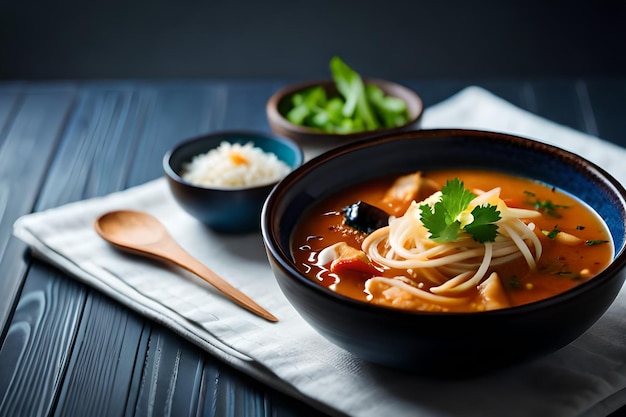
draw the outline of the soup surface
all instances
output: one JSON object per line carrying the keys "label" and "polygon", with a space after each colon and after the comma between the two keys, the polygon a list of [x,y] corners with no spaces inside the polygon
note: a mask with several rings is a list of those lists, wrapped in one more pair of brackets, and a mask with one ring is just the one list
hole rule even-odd
{"label": "soup surface", "polygon": [[[320,201],[304,213],[292,235],[292,253],[298,267],[311,279],[333,291],[365,302],[418,311],[482,311],[516,306],[544,299],[566,291],[595,276],[610,263],[614,250],[608,229],[601,218],[589,207],[570,195],[540,183],[514,176],[485,171],[447,171],[419,172],[403,176],[381,178],[353,186]],[[472,202],[460,213],[455,212],[456,195],[463,195]],[[355,212],[363,218],[353,219]],[[359,224],[364,217],[366,225]]]}

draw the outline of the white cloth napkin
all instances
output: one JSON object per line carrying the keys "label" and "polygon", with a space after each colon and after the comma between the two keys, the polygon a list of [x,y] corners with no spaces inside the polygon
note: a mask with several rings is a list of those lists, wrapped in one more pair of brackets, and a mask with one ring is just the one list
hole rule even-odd
{"label": "white cloth napkin", "polygon": [[[439,381],[385,369],[360,361],[321,337],[300,318],[283,296],[274,279],[259,235],[233,236],[218,235],[203,227],[175,204],[163,178],[104,197],[79,202],[22,217],[14,225],[14,234],[30,245],[34,253],[132,309],[164,325],[228,363],[260,380],[329,412],[343,413],[354,416],[518,416],[539,415],[562,416],[603,416],[626,404],[626,290],[622,291],[609,311],[587,332],[572,344],[542,359],[484,376],[456,381]],[[424,115],[423,128],[471,128],[507,132],[543,140],[583,155],[602,166],[622,182],[626,182],[626,150],[622,148],[543,119],[520,109],[480,88],[469,87],[447,100],[428,109]],[[93,230],[93,221],[101,213],[120,208],[144,210],[159,218],[183,247],[278,317],[281,322],[269,323],[237,307],[199,279],[175,267],[121,253],[108,245]]]}

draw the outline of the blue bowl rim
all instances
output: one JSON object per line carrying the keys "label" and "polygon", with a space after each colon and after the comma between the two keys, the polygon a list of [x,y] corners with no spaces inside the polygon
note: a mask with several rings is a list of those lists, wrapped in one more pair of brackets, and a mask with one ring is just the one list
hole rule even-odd
{"label": "blue bowl rim", "polygon": [[289,253],[283,250],[271,226],[272,216],[269,215],[274,209],[278,197],[300,177],[310,172],[330,159],[337,158],[352,151],[396,140],[418,140],[423,137],[477,136],[503,142],[512,142],[518,146],[532,147],[542,152],[556,152],[559,156],[572,162],[577,161],[581,163],[592,173],[608,182],[614,189],[615,194],[619,196],[623,207],[626,211],[626,189],[608,172],[594,163],[579,155],[556,146],[512,134],[472,129],[423,129],[388,135],[382,135],[365,139],[339,146],[313,158],[290,173],[273,189],[263,205],[261,217],[261,234],[268,253],[274,258],[275,262],[293,282],[334,302],[375,314],[382,314],[399,318],[405,317],[432,317],[442,320],[453,320],[460,317],[508,317],[549,308],[564,301],[578,297],[591,289],[608,284],[612,275],[614,280],[626,266],[626,230],[625,234],[625,242],[614,255],[613,261],[602,272],[591,279],[565,292],[549,298],[531,303],[503,309],[469,313],[459,312],[417,312],[370,304],[333,292],[307,278],[298,270]]}
{"label": "blue bowl rim", "polygon": [[300,145],[288,138],[281,136],[264,132],[249,130],[223,130],[200,135],[185,139],[177,143],[164,154],[162,161],[162,166],[165,173],[169,178],[182,185],[201,191],[201,190],[224,191],[224,192],[233,191],[250,190],[268,188],[273,188],[279,181],[254,186],[232,187],[215,187],[199,186],[191,183],[183,179],[174,169],[171,165],[171,158],[176,152],[185,147],[204,140],[222,138],[225,142],[230,138],[243,142],[241,137],[258,138],[272,140],[285,145],[293,151],[295,158],[295,163],[291,165],[292,172],[303,164],[304,160],[304,153]]}

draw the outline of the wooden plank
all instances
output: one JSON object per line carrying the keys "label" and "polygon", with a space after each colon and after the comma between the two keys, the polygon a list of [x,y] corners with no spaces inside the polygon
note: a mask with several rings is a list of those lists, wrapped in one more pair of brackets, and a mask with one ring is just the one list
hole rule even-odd
{"label": "wooden plank", "polygon": [[131,415],[172,415],[191,416],[196,415],[200,387],[202,367],[201,353],[197,348],[166,330],[158,326],[152,326],[148,348],[141,378],[141,384],[135,393],[136,399]]}
{"label": "wooden plank", "polygon": [[59,388],[64,382],[64,375],[68,367],[68,352],[74,345],[74,330],[81,318],[82,302],[86,296],[84,288],[51,268],[36,262],[30,271],[0,353],[0,416],[50,415],[54,409]]}
{"label": "wooden plank", "polygon": [[7,84],[0,84],[0,137],[5,138],[12,121],[19,110],[19,105],[21,97],[19,85]]}
{"label": "wooden plank", "polygon": [[[59,365],[59,372],[41,375],[24,372],[25,366],[21,366],[18,373],[26,386],[46,385],[50,391],[33,390],[17,392],[18,387],[10,383],[1,394],[19,403],[18,407],[26,408],[30,404],[42,404],[52,408],[55,404],[74,415],[89,415],[81,412],[97,405],[101,411],[106,403],[112,415],[121,415],[126,403],[119,403],[120,393],[128,396],[126,386],[132,385],[132,375],[141,375],[142,355],[138,340],[142,340],[143,322],[115,303],[102,301],[102,296],[92,293],[82,285],[72,281],[81,291],[77,293],[60,290],[65,307],[80,312],[80,319],[66,324],[63,333],[49,332],[37,335],[29,344],[41,346],[40,361],[47,362],[56,355],[63,357],[65,362]],[[123,166],[129,151],[124,135],[140,117],[129,111],[141,106],[133,106],[132,95],[126,87],[112,92],[106,88],[99,92],[84,90],[77,93],[76,104],[62,136],[58,150],[38,147],[34,157],[47,159],[56,156],[51,163],[39,164],[50,169],[36,208],[41,210],[93,195],[119,189],[127,173],[105,165],[109,159],[119,160]],[[60,286],[65,277],[52,272],[40,279],[29,272],[20,300],[28,299],[44,291],[46,285]],[[61,322],[65,314],[58,310],[46,309],[42,320],[53,323]],[[42,114],[30,110],[25,113],[32,125],[45,119]],[[77,343],[62,343],[61,338],[68,333]],[[49,102],[42,110],[53,113],[52,109],[59,106]],[[11,350],[0,349],[0,358],[12,355]],[[125,323],[123,336],[118,331],[120,323]],[[119,352],[116,357],[111,357],[111,352]],[[54,402],[49,402],[48,397],[56,398]],[[13,320],[10,326],[20,325]],[[133,372],[137,364],[140,371]],[[36,268],[42,264],[35,262]],[[111,153],[120,157],[111,157]]]}
{"label": "wooden plank", "polygon": [[[144,337],[145,321],[134,316],[130,311],[90,290],[83,285],[77,284],[86,295],[82,297],[67,297],[65,304],[81,312],[80,319],[66,330],[76,338],[76,345],[59,344],[58,335],[51,333],[43,335],[35,342],[42,346],[51,346],[53,350],[42,355],[61,354],[68,359],[67,373],[62,373],[58,381],[43,381],[55,387],[59,413],[70,415],[123,415],[129,402],[135,401],[130,388],[143,373],[143,361],[148,340]],[[149,100],[143,100],[127,85],[114,86],[102,85],[78,90],[74,111],[69,118],[57,152],[54,156],[36,210],[42,210],[70,202],[110,192],[123,188],[134,153],[137,133],[142,127],[143,116],[149,107]],[[22,299],[40,290],[41,281],[33,281],[29,273]],[[43,402],[38,391],[16,395],[24,404]],[[51,321],[59,320],[51,310],[47,319]],[[46,278],[51,282],[59,281],[59,277],[51,275]],[[14,396],[10,386],[7,395]]]}
{"label": "wooden plank", "polygon": [[102,86],[81,89],[77,97],[77,103],[58,151],[52,162],[47,180],[42,190],[37,210],[42,210],[75,201],[120,190],[125,186],[126,178],[135,153],[138,132],[143,128],[142,124],[150,105],[150,99],[140,95],[127,85],[114,86],[116,87]]}
{"label": "wooden plank", "polygon": [[150,107],[146,113],[143,125],[135,139],[136,144],[135,157],[128,168],[128,173],[126,186],[138,185],[163,175],[162,164],[162,159],[165,153],[178,142],[221,128],[223,121],[223,113],[229,104],[223,86],[199,83],[168,83],[164,84],[142,86],[139,94],[150,102]]}
{"label": "wooden plank", "polygon": [[0,294],[4,295],[0,307],[0,324],[4,330],[12,310],[27,267],[22,254],[27,247],[12,237],[12,225],[19,216],[30,212],[35,204],[49,162],[49,158],[54,152],[66,120],[73,104],[75,91],[71,86],[62,84],[50,87],[40,86],[17,88],[10,84],[1,84],[0,90],[0,268],[3,272],[4,279],[0,280]]}
{"label": "wooden plank", "polygon": [[270,132],[269,124],[267,120],[265,108],[267,102],[273,93],[279,89],[278,85],[268,82],[259,82],[249,81],[247,82],[241,82],[229,83],[227,91],[228,103],[224,117],[224,121],[222,127],[227,130],[252,130],[264,132]]}
{"label": "wooden plank", "polygon": [[[60,386],[59,398],[55,411],[56,415],[79,416],[92,416],[99,415],[122,416],[127,408],[127,404],[134,400],[134,393],[130,391],[133,381],[142,377],[142,362],[138,360],[138,347],[143,347],[140,343],[144,331],[145,320],[131,313],[125,308],[103,296],[88,290],[84,309],[81,313],[81,322],[75,335],[75,342],[70,356],[69,365]],[[79,300],[69,298],[66,304],[80,307]],[[56,346],[55,351],[64,353],[64,346]]]}
{"label": "wooden plank", "polygon": [[414,90],[422,99],[425,108],[426,108],[439,103],[460,91],[469,84],[468,83],[451,81],[449,82],[434,82],[427,80],[401,80],[400,83]]}
{"label": "wooden plank", "polygon": [[[496,80],[477,78],[463,80],[449,80],[443,81],[421,80],[415,80],[401,81],[402,84],[412,89],[420,95],[426,108],[444,101],[466,88],[470,86],[475,86],[483,88],[496,95],[520,107],[530,111],[535,111],[535,105],[529,95],[527,90],[531,87],[529,83],[525,82],[506,79]],[[450,127],[454,127],[452,122]]]}

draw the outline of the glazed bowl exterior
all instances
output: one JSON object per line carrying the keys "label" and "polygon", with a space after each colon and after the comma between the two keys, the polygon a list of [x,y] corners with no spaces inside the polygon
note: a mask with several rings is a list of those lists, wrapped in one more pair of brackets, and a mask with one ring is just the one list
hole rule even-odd
{"label": "glazed bowl exterior", "polygon": [[317,129],[296,125],[287,120],[285,116],[291,107],[291,98],[294,94],[316,86],[323,86],[328,96],[336,96],[338,93],[333,80],[314,81],[295,84],[284,87],[271,96],[266,105],[266,114],[272,131],[279,135],[287,137],[305,145],[312,144],[330,147],[355,141],[363,138],[419,129],[424,108],[420,95],[412,90],[400,84],[385,80],[371,79],[364,79],[364,83],[369,83],[377,86],[387,95],[399,98],[405,101],[409,115],[409,121],[404,125],[389,129],[382,129],[346,134],[328,133]]}
{"label": "glazed bowl exterior", "polygon": [[[581,157],[552,146],[510,135],[468,130],[423,130],[369,139],[337,148],[309,161],[286,177],[272,192],[264,205],[262,217],[262,233],[268,257],[279,286],[300,315],[328,340],[367,361],[409,371],[442,376],[459,376],[483,372],[510,365],[552,352],[572,342],[597,321],[613,302],[624,282],[626,227],[626,191],[614,178],[597,166]],[[596,277],[558,296],[522,306],[478,313],[427,313],[406,311],[368,304],[332,292],[304,276],[294,263],[290,250],[291,233],[304,211],[318,200],[353,184],[385,174],[397,174],[420,170],[426,171],[451,168],[488,169],[530,178],[549,184],[570,193],[590,205],[607,222],[615,247],[613,262]]]}
{"label": "glazed bowl exterior", "polygon": [[301,165],[303,161],[303,154],[301,148],[289,139],[258,132],[240,131],[224,131],[205,135],[184,141],[166,153],[163,159],[163,167],[169,186],[176,201],[188,213],[216,231],[226,233],[242,233],[260,230],[260,215],[263,204],[276,182],[259,186],[245,187],[208,187],[193,185],[182,178],[184,164],[190,162],[194,156],[205,153],[216,148],[223,142],[246,144],[251,142],[265,152],[271,152],[293,169]]}

